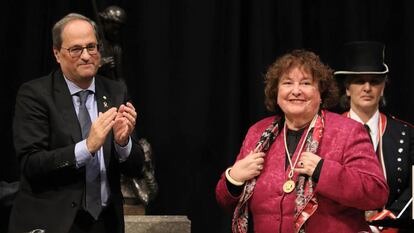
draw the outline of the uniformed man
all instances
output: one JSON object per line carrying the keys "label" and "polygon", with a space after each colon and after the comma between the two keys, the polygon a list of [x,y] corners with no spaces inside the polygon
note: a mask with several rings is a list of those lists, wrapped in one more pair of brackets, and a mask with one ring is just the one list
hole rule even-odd
{"label": "uniformed man", "polygon": [[385,47],[382,43],[371,41],[354,41],[344,45],[344,56],[345,61],[342,68],[334,73],[336,77],[343,85],[345,92],[341,100],[341,106],[350,111],[344,113],[344,115],[364,124],[370,134],[371,140],[376,151],[391,192],[385,209],[390,217],[411,218],[411,208],[412,204],[407,205],[410,201],[412,195],[411,188],[411,170],[414,160],[414,131],[413,126],[394,117],[387,116],[378,109],[385,104],[384,95],[384,90],[387,80],[389,71],[388,67],[384,62],[384,55]]}

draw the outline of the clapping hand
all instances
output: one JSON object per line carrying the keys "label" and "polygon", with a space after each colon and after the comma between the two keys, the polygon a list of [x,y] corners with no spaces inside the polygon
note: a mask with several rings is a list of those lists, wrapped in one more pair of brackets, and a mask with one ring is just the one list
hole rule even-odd
{"label": "clapping hand", "polygon": [[118,145],[123,146],[124,146],[128,143],[129,137],[133,131],[135,127],[136,122],[137,114],[133,105],[129,102],[127,102],[126,105],[122,104],[119,108],[117,114],[115,118],[115,122],[113,126],[113,129],[115,141]]}

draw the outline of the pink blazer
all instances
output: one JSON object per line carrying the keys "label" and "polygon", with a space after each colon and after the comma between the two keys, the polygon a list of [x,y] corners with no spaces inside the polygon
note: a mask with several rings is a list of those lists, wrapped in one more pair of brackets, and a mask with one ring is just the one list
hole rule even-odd
{"label": "pink blazer", "polygon": [[[367,133],[361,124],[334,113],[326,112],[324,133],[317,153],[324,161],[315,191],[319,205],[316,211],[305,224],[306,233],[331,233],[370,231],[364,217],[364,210],[370,210],[383,207],[386,203],[388,195],[388,187],[381,170],[378,160],[371,144]],[[273,143],[266,156],[263,171],[257,179],[257,183],[253,195],[249,201],[249,207],[253,220],[255,233],[262,233],[293,232],[295,191],[289,194],[283,193],[282,186],[288,177],[285,171],[285,152],[283,138],[284,132],[282,131]],[[262,120],[253,125],[249,130],[244,141],[237,159],[243,158],[249,151],[253,150],[262,133],[273,121],[273,116]],[[216,186],[216,198],[218,202],[224,209],[233,212],[239,198],[231,195],[227,188],[224,173]],[[296,151],[293,157],[293,162],[298,155]],[[304,139],[304,134],[299,143]],[[294,179],[298,178],[296,173]]]}

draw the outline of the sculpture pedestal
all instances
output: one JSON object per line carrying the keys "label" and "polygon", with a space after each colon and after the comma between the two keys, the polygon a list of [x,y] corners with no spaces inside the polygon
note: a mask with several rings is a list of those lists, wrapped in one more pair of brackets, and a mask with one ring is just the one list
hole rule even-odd
{"label": "sculpture pedestal", "polygon": [[185,216],[154,216],[148,215],[144,216],[139,215],[135,216],[125,216],[125,233],[191,233],[191,223],[189,219]]}
{"label": "sculpture pedestal", "polygon": [[124,215],[145,215],[145,206],[141,205],[135,205],[125,204],[123,205]]}

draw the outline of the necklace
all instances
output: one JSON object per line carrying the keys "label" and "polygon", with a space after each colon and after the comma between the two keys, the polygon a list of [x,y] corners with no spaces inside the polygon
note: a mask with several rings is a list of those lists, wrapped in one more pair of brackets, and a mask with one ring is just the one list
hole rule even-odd
{"label": "necklace", "polygon": [[283,185],[283,191],[286,193],[290,193],[294,190],[295,186],[295,182],[293,181],[294,169],[298,161],[302,151],[307,139],[308,135],[310,131],[314,126],[317,118],[317,113],[314,117],[307,130],[305,136],[299,149],[298,154],[293,164],[292,160],[288,149],[286,140],[287,136],[287,131],[286,122],[285,120],[284,127],[284,143],[285,151],[287,155],[289,163],[290,169],[289,173],[288,174],[288,178]]}

